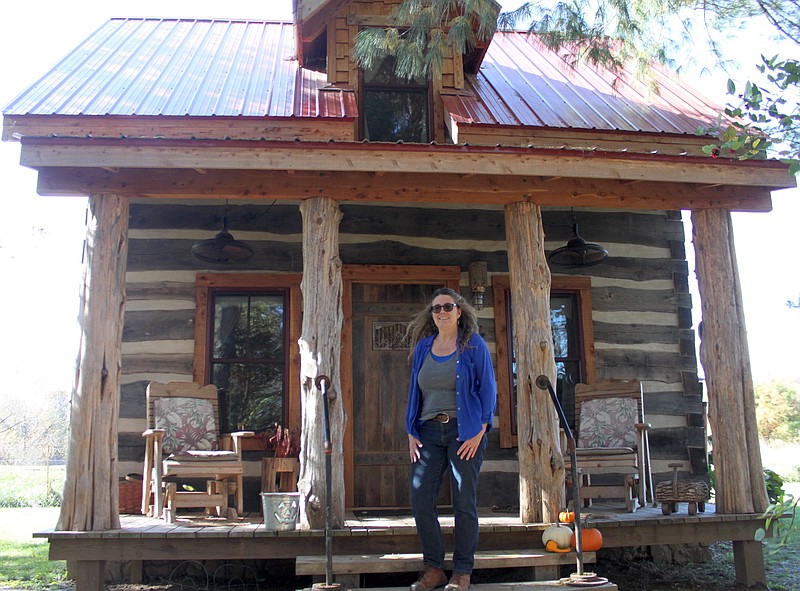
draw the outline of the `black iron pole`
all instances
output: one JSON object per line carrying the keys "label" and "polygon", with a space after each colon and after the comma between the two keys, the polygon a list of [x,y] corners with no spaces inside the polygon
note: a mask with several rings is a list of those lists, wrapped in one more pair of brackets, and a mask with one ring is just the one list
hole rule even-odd
{"label": "black iron pole", "polygon": [[321,391],[323,403],[325,467],[326,481],[325,532],[326,564],[326,587],[333,585],[332,544],[332,451],[332,446],[330,434],[330,426],[328,406],[328,398],[327,389],[330,382],[330,378],[324,375],[319,375],[316,379],[316,386]]}
{"label": "black iron pole", "polygon": [[575,519],[575,533],[577,568],[577,575],[583,575],[583,560],[581,522],[580,510],[581,506],[580,491],[580,482],[578,478],[578,474],[575,439],[566,418],[562,407],[548,377],[544,375],[539,375],[535,381],[538,388],[542,390],[547,390],[556,409],[558,415],[561,428],[564,430],[567,440],[568,451],[570,456],[573,487],[573,500]]}

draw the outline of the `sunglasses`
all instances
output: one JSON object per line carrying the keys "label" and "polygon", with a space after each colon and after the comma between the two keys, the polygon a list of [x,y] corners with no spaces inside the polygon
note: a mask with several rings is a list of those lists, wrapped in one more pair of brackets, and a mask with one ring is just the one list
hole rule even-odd
{"label": "sunglasses", "polygon": [[443,305],[437,304],[430,307],[431,311],[436,314],[440,313],[443,310],[448,313],[453,311],[454,309],[460,307],[454,303],[447,303]]}

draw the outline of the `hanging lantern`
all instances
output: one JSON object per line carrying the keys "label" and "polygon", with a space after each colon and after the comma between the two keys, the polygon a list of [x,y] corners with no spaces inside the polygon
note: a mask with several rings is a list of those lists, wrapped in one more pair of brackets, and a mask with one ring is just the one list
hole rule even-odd
{"label": "hanging lantern", "polygon": [[578,225],[574,213],[572,214],[572,238],[568,241],[566,245],[555,250],[549,255],[548,259],[550,263],[556,266],[570,268],[592,266],[600,263],[606,259],[608,255],[607,250],[600,245],[586,242],[578,233]]}
{"label": "hanging lantern", "polygon": [[227,229],[227,210],[223,217],[222,230],[216,234],[213,238],[201,240],[195,243],[191,249],[191,253],[200,260],[209,263],[226,264],[246,261],[252,257],[254,253],[253,247],[244,242],[236,240]]}

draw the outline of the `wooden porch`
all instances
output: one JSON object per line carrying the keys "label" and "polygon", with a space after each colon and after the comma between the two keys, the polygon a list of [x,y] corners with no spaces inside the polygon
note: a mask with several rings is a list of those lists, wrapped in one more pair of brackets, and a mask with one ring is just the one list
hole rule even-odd
{"label": "wooden porch", "polygon": [[[325,538],[323,530],[267,531],[260,514],[252,513],[233,521],[196,514],[180,516],[174,524],[140,515],[122,515],[120,528],[101,531],[41,531],[33,536],[50,540],[50,559],[68,561],[78,589],[102,589],[106,562],[132,562],[132,582],[141,582],[143,561],[291,559],[296,562],[296,575],[311,574],[316,567],[301,563],[304,557],[318,557],[325,563]],[[604,548],[733,541],[737,582],[749,585],[764,572],[761,543],[753,541],[756,528],[763,526],[763,520],[758,514],[718,514],[713,504],[706,505],[706,512],[690,516],[682,502],[678,513],[664,517],[660,508],[646,507],[631,513],[620,511],[617,506],[596,504],[585,510],[593,515],[592,523],[603,532]],[[360,569],[356,566],[336,566],[360,556],[363,563],[376,562],[386,555],[415,554],[420,546],[411,515],[378,510],[347,512],[345,528],[333,531],[334,572],[357,581],[359,572],[410,572],[408,557],[395,562],[400,566],[394,571],[384,566]],[[545,569],[547,557],[561,557],[559,564],[574,564],[574,555],[549,555],[542,549],[541,532],[548,524],[523,524],[518,514],[484,507],[480,513],[480,544],[475,568],[519,567],[519,556],[515,562],[495,557],[481,563],[481,555],[505,552],[543,554],[546,562],[537,563]],[[453,518],[445,515],[440,518],[446,542],[452,544]],[[586,563],[594,562],[594,555],[589,553]],[[532,572],[537,559],[531,557]]]}

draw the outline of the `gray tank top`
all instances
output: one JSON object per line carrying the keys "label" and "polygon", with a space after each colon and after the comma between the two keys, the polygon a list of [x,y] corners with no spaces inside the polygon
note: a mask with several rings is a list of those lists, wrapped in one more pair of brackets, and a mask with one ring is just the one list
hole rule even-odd
{"label": "gray tank top", "polygon": [[447,413],[452,417],[456,417],[456,385],[457,353],[455,352],[447,357],[441,357],[430,354],[425,359],[418,375],[418,383],[421,389],[423,402],[420,420],[425,421],[441,413]]}

